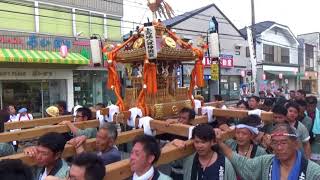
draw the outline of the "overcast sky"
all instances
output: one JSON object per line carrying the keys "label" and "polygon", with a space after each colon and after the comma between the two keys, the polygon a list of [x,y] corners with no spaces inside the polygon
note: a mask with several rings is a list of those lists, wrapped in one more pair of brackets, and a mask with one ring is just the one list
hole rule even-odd
{"label": "overcast sky", "polygon": [[[289,27],[295,35],[313,32],[320,32],[320,0],[255,0],[255,8],[256,22],[267,21],[267,20],[274,21],[281,24],[289,26]],[[202,7],[212,3],[215,3],[228,18],[240,29],[251,24],[251,5],[250,7],[251,0],[166,0],[173,8],[176,12],[176,15]],[[151,20],[151,13],[146,8],[147,0],[124,0],[124,20],[139,22],[145,22],[148,16]],[[132,27],[132,24],[124,23],[123,26],[128,27]],[[131,29],[125,28],[124,31],[127,32]]]}

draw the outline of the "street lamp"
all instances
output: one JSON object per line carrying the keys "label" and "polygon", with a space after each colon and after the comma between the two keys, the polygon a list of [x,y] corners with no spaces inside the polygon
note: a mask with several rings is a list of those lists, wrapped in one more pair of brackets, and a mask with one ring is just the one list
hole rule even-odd
{"label": "street lamp", "polygon": [[[100,66],[102,61],[103,54],[101,50],[103,48],[102,39],[100,35],[98,34],[93,34],[90,38],[90,42],[91,52],[92,64],[93,62],[94,66]],[[98,38],[99,36],[99,40]]]}
{"label": "street lamp", "polygon": [[[207,52],[208,53],[208,57],[211,58],[212,56],[212,62],[216,61],[218,65],[218,92],[220,96],[221,94],[221,86],[220,88],[221,74],[220,61],[219,57],[220,51],[219,38],[218,36],[219,26],[218,22],[214,16],[211,19],[210,23],[209,21],[209,28],[206,33],[207,33],[207,42],[209,45],[209,35],[210,33],[210,38],[211,40],[210,45]],[[210,47],[211,49],[211,56],[210,54]]]}

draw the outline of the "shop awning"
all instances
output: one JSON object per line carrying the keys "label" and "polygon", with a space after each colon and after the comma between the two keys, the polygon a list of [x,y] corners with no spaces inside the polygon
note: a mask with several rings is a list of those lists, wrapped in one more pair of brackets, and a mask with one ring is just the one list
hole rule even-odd
{"label": "shop awning", "polygon": [[89,60],[80,54],[78,53],[68,53],[67,57],[65,58],[61,57],[59,53],[60,52],[48,51],[27,50],[13,49],[0,49],[0,63],[2,62],[6,62],[27,63],[36,63],[57,64],[65,64],[82,65],[89,64]]}

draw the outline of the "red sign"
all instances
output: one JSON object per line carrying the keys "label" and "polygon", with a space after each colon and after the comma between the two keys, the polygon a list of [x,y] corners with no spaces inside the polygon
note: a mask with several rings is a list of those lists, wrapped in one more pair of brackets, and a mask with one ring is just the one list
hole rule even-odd
{"label": "red sign", "polygon": [[0,43],[11,44],[23,44],[23,42],[22,38],[10,38],[8,37],[0,36]]}
{"label": "red sign", "polygon": [[222,55],[224,54],[220,55],[220,67],[223,68],[232,68],[233,66],[233,56],[231,55]]}
{"label": "red sign", "polygon": [[78,46],[90,46],[90,41],[75,41],[74,40],[73,45]]}
{"label": "red sign", "polygon": [[203,65],[206,67],[211,67],[212,62],[212,58],[206,57],[204,57],[203,60]]}

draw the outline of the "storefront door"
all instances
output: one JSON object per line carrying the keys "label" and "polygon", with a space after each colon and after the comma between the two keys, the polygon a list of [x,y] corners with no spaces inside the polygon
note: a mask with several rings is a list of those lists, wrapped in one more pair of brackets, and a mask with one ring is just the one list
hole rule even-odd
{"label": "storefront door", "polygon": [[221,76],[221,82],[220,80],[221,90],[221,94],[223,98],[223,100],[227,101],[230,100],[238,100],[240,95],[240,76]]}

